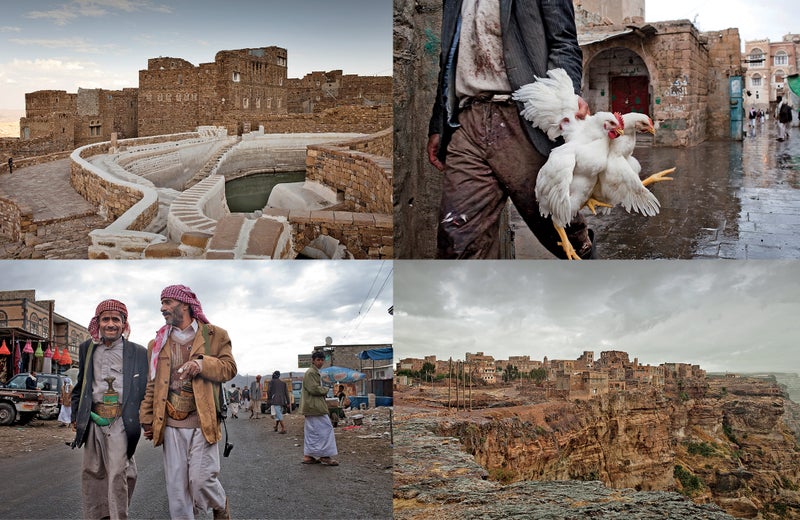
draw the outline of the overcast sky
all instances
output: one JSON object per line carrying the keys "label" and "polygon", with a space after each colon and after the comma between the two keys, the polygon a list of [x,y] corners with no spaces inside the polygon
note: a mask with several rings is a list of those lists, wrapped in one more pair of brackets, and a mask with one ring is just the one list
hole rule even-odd
{"label": "overcast sky", "polygon": [[510,355],[530,355],[531,359],[576,359],[584,351],[624,350],[644,364],[656,365],[667,362],[690,362],[710,371],[768,371],[800,373],[800,262],[754,261],[610,261],[594,262],[516,261],[484,261],[454,262],[395,262],[395,358],[435,356],[439,359],[464,359],[465,352],[481,352],[504,360]]}
{"label": "overcast sky", "polygon": [[35,261],[11,260],[0,262],[0,290],[19,290],[36,289],[36,300],[55,300],[55,312],[84,326],[88,325],[99,302],[109,298],[118,299],[127,305],[132,331],[131,340],[146,346],[164,322],[160,314],[160,292],[166,285],[187,284],[197,295],[209,320],[228,331],[240,374],[271,374],[274,370],[297,371],[297,354],[310,354],[314,346],[325,345],[325,337],[331,337],[334,344],[392,344],[392,316],[387,312],[392,303],[392,261],[197,261],[187,260],[165,261]]}
{"label": "overcast sky", "polygon": [[773,41],[780,41],[784,35],[791,33],[800,33],[800,9],[796,0],[764,0],[760,1],[738,0],[648,0],[645,5],[645,20],[651,22],[684,19],[692,20],[700,31],[709,31],[738,28],[742,44],[748,40],[769,39]]}
{"label": "overcast sky", "polygon": [[0,109],[24,109],[24,93],[39,90],[65,90],[73,94],[79,87],[115,90],[138,86],[138,71],[147,68],[147,59],[161,56],[183,58],[195,65],[212,62],[216,53],[221,50],[275,46],[287,48],[289,78],[298,78],[314,71],[342,70],[348,74],[371,75],[392,75],[392,3],[388,0],[30,0],[21,1],[3,0],[0,12]]}

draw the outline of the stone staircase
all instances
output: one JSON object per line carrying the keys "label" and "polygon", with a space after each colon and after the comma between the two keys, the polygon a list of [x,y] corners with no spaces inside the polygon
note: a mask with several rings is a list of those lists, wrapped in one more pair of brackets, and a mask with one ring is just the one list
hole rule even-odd
{"label": "stone staircase", "polygon": [[173,202],[180,194],[178,191],[167,188],[158,188],[158,199],[159,207],[158,214],[144,230],[151,233],[166,234],[167,220],[170,208]]}
{"label": "stone staircase", "polygon": [[208,176],[218,164],[223,155],[241,141],[241,136],[234,141],[219,149],[193,177],[187,181],[183,188],[184,191],[190,188]]}

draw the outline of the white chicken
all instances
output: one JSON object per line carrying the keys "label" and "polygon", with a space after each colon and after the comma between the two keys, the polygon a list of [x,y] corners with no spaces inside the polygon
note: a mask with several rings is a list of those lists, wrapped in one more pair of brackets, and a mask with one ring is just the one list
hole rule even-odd
{"label": "white chicken", "polygon": [[535,187],[535,193],[542,216],[551,216],[555,228],[561,240],[560,244],[568,259],[580,259],[566,236],[565,228],[578,212],[589,200],[597,182],[598,176],[606,167],[610,143],[624,133],[621,120],[614,114],[606,112],[599,112],[582,120],[573,119],[559,124],[566,143],[555,148],[539,171]]}
{"label": "white chicken", "polygon": [[568,259],[580,259],[568,240],[564,228],[587,202],[593,209],[595,202],[590,200],[600,173],[606,168],[611,141],[624,134],[622,118],[607,112],[600,112],[581,120],[576,118],[579,97],[574,93],[572,81],[563,69],[552,69],[547,72],[547,78],[539,78],[533,83],[525,85],[512,94],[512,98],[523,103],[521,115],[535,126],[543,130],[552,141],[563,135],[566,143],[554,149],[538,173],[535,190],[540,212],[544,216],[550,216],[561,240],[561,245]]}

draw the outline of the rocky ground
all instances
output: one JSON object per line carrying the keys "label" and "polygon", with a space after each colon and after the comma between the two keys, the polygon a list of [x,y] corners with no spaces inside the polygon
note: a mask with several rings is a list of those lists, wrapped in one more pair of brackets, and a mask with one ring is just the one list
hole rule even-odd
{"label": "rocky ground", "polygon": [[[675,398],[672,391],[632,393],[584,402],[546,400],[529,386],[481,387],[472,390],[471,403],[456,410],[453,393],[443,386],[404,388],[395,394],[397,434],[394,475],[395,519],[452,518],[455,510],[469,518],[512,518],[535,506],[538,512],[533,518],[703,518],[797,518],[795,478],[798,458],[795,438],[797,410],[774,383],[742,378],[704,381],[685,388],[690,397]],[[685,489],[684,480],[672,475],[678,464],[700,479],[699,489]],[[682,489],[693,501],[675,492]]]}
{"label": "rocky ground", "polygon": [[397,406],[394,476],[394,520],[496,519],[523,518],[527,519],[580,520],[591,518],[637,520],[690,518],[700,520],[729,520],[733,518],[714,505],[697,505],[677,493],[657,492],[641,492],[631,489],[610,489],[600,482],[560,481],[524,481],[506,485],[487,479],[487,473],[461,446],[460,439],[440,436],[434,433],[440,418],[455,413],[416,406]]}

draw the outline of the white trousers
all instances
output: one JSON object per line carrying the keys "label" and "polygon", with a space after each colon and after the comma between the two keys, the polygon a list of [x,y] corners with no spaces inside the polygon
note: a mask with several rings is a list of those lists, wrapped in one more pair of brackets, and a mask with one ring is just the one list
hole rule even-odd
{"label": "white trousers", "polygon": [[209,444],[205,439],[200,428],[175,428],[167,426],[165,430],[163,447],[165,475],[170,514],[171,519],[194,519],[196,513],[205,512],[210,508],[225,510],[226,494],[218,478],[220,467],[220,456],[217,444]]}
{"label": "white trousers", "polygon": [[81,477],[84,518],[89,519],[109,518],[114,519],[127,519],[130,501],[136,483],[137,471],[135,460],[127,458],[127,437],[125,433],[123,420],[119,418],[109,426],[101,427],[90,421],[84,452]]}

